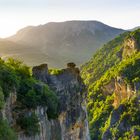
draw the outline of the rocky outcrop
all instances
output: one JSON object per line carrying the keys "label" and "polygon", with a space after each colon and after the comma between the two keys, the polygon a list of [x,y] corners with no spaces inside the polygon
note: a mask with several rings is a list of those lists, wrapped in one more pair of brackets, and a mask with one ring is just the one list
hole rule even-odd
{"label": "rocky outcrop", "polygon": [[18,134],[18,139],[21,140],[60,140],[62,139],[61,134],[61,129],[60,124],[58,120],[50,120],[48,119],[46,111],[47,111],[47,106],[46,108],[44,107],[38,106],[35,112],[39,120],[40,132],[38,135],[32,136],[28,136],[23,133],[25,132],[20,131]]}
{"label": "rocky outcrop", "polygon": [[7,119],[8,123],[12,126],[14,126],[16,123],[16,121],[13,116],[14,114],[13,113],[13,109],[16,102],[17,97],[16,92],[17,91],[14,91],[10,93],[8,99],[7,97],[6,102],[3,109],[0,111],[2,115],[3,120],[4,119]]}
{"label": "rocky outcrop", "polygon": [[[33,68],[33,76],[37,79],[42,81],[50,86],[50,88],[54,90],[57,95],[59,99],[59,116],[57,120],[53,120],[49,121],[50,130],[54,130],[56,134],[53,134],[53,131],[48,131],[47,129],[45,139],[48,139],[48,133],[50,136],[58,134],[57,138],[51,138],[51,140],[62,140],[85,140],[89,139],[89,133],[87,136],[88,130],[87,126],[88,128],[86,117],[86,113],[83,107],[84,102],[83,97],[84,97],[85,87],[79,74],[80,72],[78,68],[76,68],[74,63],[68,63],[66,69],[63,69],[61,73],[57,75],[50,75],[48,71],[47,65],[43,65],[39,66]],[[47,124],[45,128],[48,128]],[[48,119],[43,119],[46,120]],[[42,123],[45,124],[47,123]]]}
{"label": "rocky outcrop", "polygon": [[13,92],[9,94],[9,96],[6,101],[5,106],[1,112],[0,113],[1,116],[5,119],[7,119],[10,126],[15,128],[17,132],[18,136],[18,140],[88,140],[90,139],[89,134],[87,117],[87,113],[85,105],[85,85],[84,85],[80,76],[80,72],[78,68],[76,67],[74,63],[67,63],[67,68],[62,70],[59,74],[53,75],[50,74],[48,68],[47,64],[43,64],[39,66],[34,67],[32,71],[33,71],[33,77],[43,82],[39,84],[47,84],[56,94],[59,100],[59,111],[58,109],[59,114],[57,119],[51,119],[51,121],[48,117],[47,110],[47,106],[45,107],[39,106],[34,110],[30,109],[25,109],[24,108],[23,113],[28,116],[30,116],[34,111],[39,121],[39,125],[40,133],[34,136],[32,135],[26,135],[24,131],[19,127],[16,121],[20,116],[22,112],[14,111],[14,108],[19,107],[17,106],[21,103],[18,103],[17,98],[16,91]]}
{"label": "rocky outcrop", "polygon": [[125,40],[123,46],[123,58],[127,58],[131,56],[133,54],[139,50],[140,50],[138,46],[138,43],[136,39],[132,36],[131,36]]}
{"label": "rocky outcrop", "polygon": [[114,100],[113,105],[116,109],[119,106],[122,101],[126,99],[130,99],[134,94],[139,92],[140,89],[138,88],[140,87],[139,83],[135,82],[135,84],[133,85],[131,85],[125,82],[125,80],[123,76],[118,76],[114,78],[106,85],[102,86],[101,91],[102,89],[102,93],[106,96],[107,95],[112,95],[114,92]]}
{"label": "rocky outcrop", "polygon": [[112,79],[108,84],[104,85],[101,87],[102,91],[103,94],[106,95],[110,95],[114,92],[115,88],[115,79]]}
{"label": "rocky outcrop", "polygon": [[124,81],[123,77],[119,76],[117,76],[115,81],[115,85],[114,94],[115,94],[114,99],[114,104],[113,102],[114,107],[118,107],[122,100],[129,99],[133,96],[135,92],[133,87],[131,87],[133,86],[129,84]]}
{"label": "rocky outcrop", "polygon": [[33,72],[33,76],[37,78],[36,79],[43,81],[43,82],[48,83],[49,75],[48,69],[48,65],[46,64],[41,64],[43,65],[33,67],[32,72]]}

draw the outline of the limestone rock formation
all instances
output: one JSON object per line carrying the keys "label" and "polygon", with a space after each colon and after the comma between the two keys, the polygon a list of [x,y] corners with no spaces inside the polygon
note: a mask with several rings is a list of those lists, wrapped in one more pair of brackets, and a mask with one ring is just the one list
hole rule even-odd
{"label": "limestone rock formation", "polygon": [[138,44],[136,40],[132,35],[131,37],[130,37],[127,39],[125,41],[123,47],[124,45],[123,50],[123,58],[129,57],[138,50]]}
{"label": "limestone rock formation", "polygon": [[[84,97],[85,87],[79,74],[79,72],[80,72],[78,68],[76,68],[74,63],[68,63],[66,69],[63,69],[61,73],[57,75],[50,75],[48,71],[47,65],[39,66],[33,68],[33,76],[37,79],[42,81],[46,83],[54,90],[57,95],[59,99],[59,115],[58,120],[55,120],[51,121],[54,126],[54,131],[58,130],[59,135],[61,132],[59,139],[66,140],[84,140],[88,139],[87,134],[87,126],[88,128],[86,121],[86,113],[83,107],[84,106],[84,102],[83,97]],[[54,138],[54,140],[57,139],[58,138]],[[57,124],[56,126],[54,125]],[[60,128],[59,130],[57,129]]]}
{"label": "limestone rock formation", "polygon": [[[21,128],[17,128],[18,140],[89,140],[88,124],[87,117],[87,113],[85,105],[85,91],[86,93],[85,87],[80,76],[80,72],[79,70],[74,63],[69,63],[67,68],[62,70],[60,74],[55,75],[51,75],[49,72],[47,64],[43,64],[39,66],[37,66],[32,69],[33,73],[33,77],[34,77],[38,80],[42,81],[42,84],[47,84],[56,94],[59,100],[59,103],[58,118],[54,119],[49,119],[47,112],[49,107],[45,106],[38,106],[34,111],[39,121],[39,125],[40,133],[35,135],[26,135],[22,129]],[[16,119],[17,115],[19,117],[18,111],[14,113],[14,107],[19,104],[15,102],[17,98],[16,91],[12,93],[11,93],[9,97],[7,98],[4,109],[0,112],[2,117],[8,120],[8,122],[12,128],[14,126],[18,127],[18,125],[16,125]],[[27,109],[23,111],[27,116],[31,115],[33,111],[32,109]]]}

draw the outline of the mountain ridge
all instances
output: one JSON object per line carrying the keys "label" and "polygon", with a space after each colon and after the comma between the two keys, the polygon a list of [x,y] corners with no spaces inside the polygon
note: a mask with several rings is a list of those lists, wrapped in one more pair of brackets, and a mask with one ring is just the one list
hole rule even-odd
{"label": "mountain ridge", "polygon": [[[82,64],[88,60],[96,50],[102,46],[103,44],[112,39],[119,34],[124,32],[124,30],[111,27],[102,23],[98,21],[68,21],[64,22],[51,22],[43,25],[35,26],[29,26],[26,28],[21,29],[17,34],[6,39],[4,40],[9,40],[25,46],[28,46],[33,49],[31,53],[29,53],[28,49],[22,49],[22,53],[17,51],[25,62],[26,63],[31,66],[36,65],[43,63],[47,63],[52,67],[64,67],[64,64],[70,62],[75,62],[78,66]],[[56,63],[56,60],[60,61],[60,64]],[[31,56],[33,58],[32,63],[30,60]],[[12,56],[14,57],[14,53]],[[18,58],[19,60],[19,57],[15,57]]]}

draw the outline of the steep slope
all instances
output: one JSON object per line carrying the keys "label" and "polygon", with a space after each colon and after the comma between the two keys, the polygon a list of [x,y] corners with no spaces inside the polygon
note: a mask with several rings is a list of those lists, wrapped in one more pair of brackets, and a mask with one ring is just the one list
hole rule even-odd
{"label": "steep slope", "polygon": [[112,139],[117,139],[121,140],[126,139],[140,139],[140,120],[139,116],[140,112],[139,96],[140,86],[139,82],[140,76],[140,30],[136,30],[136,31],[124,33],[124,34],[119,36],[107,44],[95,54],[91,60],[82,67],[82,75],[88,87],[88,102],[87,106],[89,118],[90,134],[92,140],[101,139],[105,140]]}
{"label": "steep slope", "polygon": [[[29,47],[33,49],[29,53],[28,49],[23,47],[22,53],[21,55],[27,64],[32,65],[36,65],[40,63],[46,62],[52,67],[64,67],[65,63],[71,62],[75,62],[78,65],[82,64],[88,60],[96,50],[102,46],[105,43],[124,31],[124,30],[119,29],[108,26],[100,22],[96,21],[66,21],[68,22],[64,22],[56,23],[54,22],[43,25],[37,26],[30,26],[20,30],[17,34],[7,39],[9,40]],[[34,48],[35,50],[37,55],[31,52],[33,51],[34,53]],[[32,57],[32,63],[30,60]],[[17,53],[19,53],[18,51],[17,49]]]}

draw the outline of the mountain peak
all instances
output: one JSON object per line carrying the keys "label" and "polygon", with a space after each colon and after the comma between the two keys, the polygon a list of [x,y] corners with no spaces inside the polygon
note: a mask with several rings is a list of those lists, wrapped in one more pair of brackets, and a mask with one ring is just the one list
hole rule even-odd
{"label": "mountain peak", "polygon": [[[22,59],[26,63],[31,66],[36,65],[38,65],[42,63],[47,63],[52,67],[64,67],[65,63],[71,62],[75,62],[78,66],[82,64],[88,60],[96,50],[100,47],[105,43],[112,39],[116,36],[123,32],[124,32],[124,30],[111,27],[102,23],[101,22],[92,20],[88,21],[84,21],[72,20],[73,21],[57,22],[51,22],[43,25],[35,26],[29,26],[24,28],[17,32],[17,34],[11,37],[7,38],[9,40],[17,43],[26,46],[26,48],[22,48],[22,52],[20,51],[16,53],[16,58],[18,58],[17,53],[19,54],[19,55]],[[56,62],[59,61],[59,64]],[[31,60],[30,58],[32,58],[32,62]],[[28,45],[29,48],[27,48]],[[31,50],[30,52],[28,51]]]}

